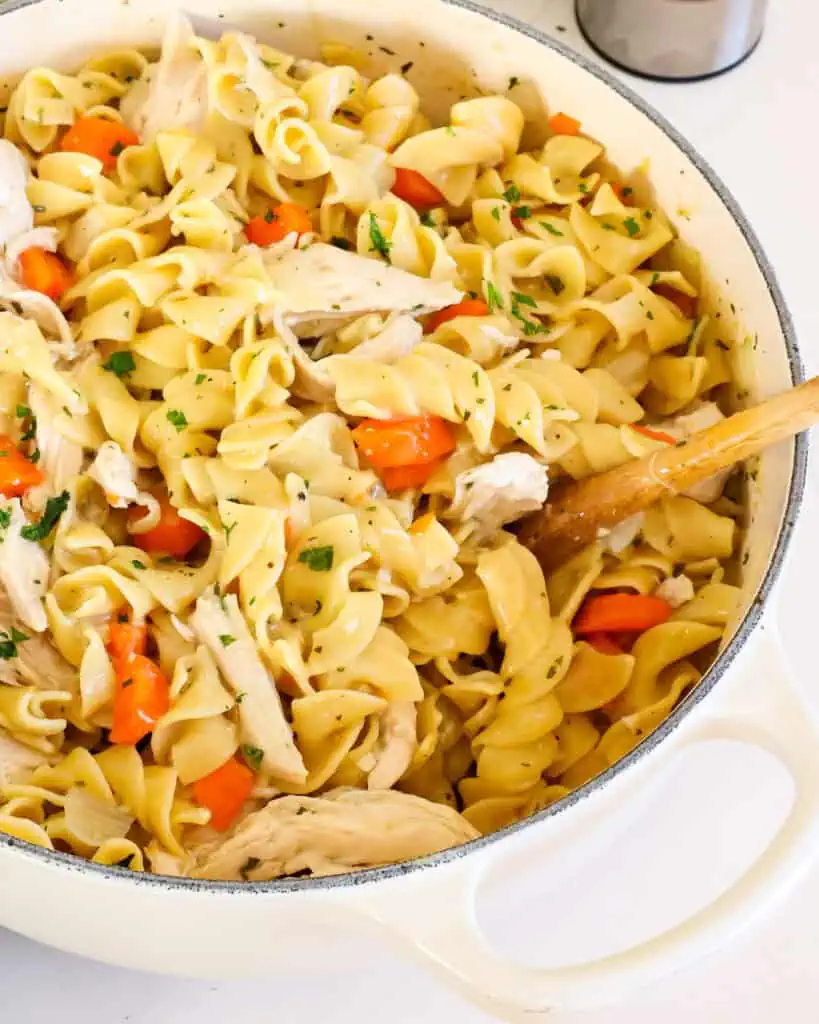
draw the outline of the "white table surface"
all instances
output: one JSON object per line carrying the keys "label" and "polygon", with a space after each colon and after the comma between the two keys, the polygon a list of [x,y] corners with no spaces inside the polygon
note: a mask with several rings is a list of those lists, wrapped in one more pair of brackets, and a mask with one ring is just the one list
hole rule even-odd
{"label": "white table surface", "polygon": [[[592,944],[600,948],[642,923],[646,930],[695,903],[704,877],[730,879],[783,815],[789,791],[781,776],[757,758],[740,759],[717,750],[676,771],[661,797],[601,861],[506,881],[486,901],[485,924],[500,946],[542,963],[566,961]],[[447,1021],[456,1024],[485,1024],[491,1020],[413,966],[370,941],[353,939],[329,958],[317,956],[298,974],[254,982],[203,982],[150,976],[80,960],[0,931],[0,1021],[20,1024],[224,1024],[235,1021],[275,1020],[279,1024]],[[814,38],[819,30],[819,7],[796,0],[775,0],[762,44],[748,63],[715,81],[682,85],[630,81],[688,137],[724,179],[748,214],[777,270],[796,323],[808,369],[819,367],[819,310],[816,269],[819,209],[815,196],[819,148],[815,123],[819,84]],[[557,1013],[550,1018],[556,1024],[726,1024],[737,1020],[747,1024],[815,1024],[819,983],[819,864],[781,909],[728,950],[615,1008],[580,1014]],[[780,589],[783,631],[795,668],[808,691],[816,679],[812,640],[815,577],[805,557],[819,569],[819,542],[811,544],[803,523],[800,565],[790,566]],[[494,6],[558,34],[572,46],[587,51],[575,27],[570,0],[494,0]]]}

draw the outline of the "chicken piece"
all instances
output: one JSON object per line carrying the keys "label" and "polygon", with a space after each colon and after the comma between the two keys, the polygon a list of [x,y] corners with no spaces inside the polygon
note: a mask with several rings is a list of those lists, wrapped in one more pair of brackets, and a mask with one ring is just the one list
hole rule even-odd
{"label": "chicken piece", "polygon": [[[672,419],[658,424],[657,428],[677,440],[683,440],[695,433],[721,422],[725,417],[715,402],[703,402],[688,412],[679,414]],[[728,468],[686,490],[683,495],[706,504],[714,503],[721,495],[726,482],[734,469]]]}
{"label": "chicken piece", "polygon": [[83,448],[60,432],[53,426],[53,420],[60,407],[38,386],[31,384],[29,392],[29,404],[36,421],[36,446],[40,453],[38,465],[45,477],[43,483],[29,490],[24,497],[24,507],[29,514],[38,516],[42,514],[48,498],[63,492],[82,471],[84,460]]}
{"label": "chicken piece", "polygon": [[30,176],[29,167],[22,153],[8,140],[0,139],[0,249],[4,249],[15,237],[33,229],[33,209],[28,199],[26,190]]}
{"label": "chicken piece", "polygon": [[[10,685],[29,684],[37,687],[76,692],[78,688],[78,675],[76,669],[66,662],[48,639],[47,635],[27,634],[29,639],[17,643],[17,658],[0,661],[0,681]],[[0,631],[11,637],[12,628],[24,633],[23,624],[16,615],[8,595],[0,587]]]}
{"label": "chicken piece", "polygon": [[490,535],[504,525],[542,507],[548,495],[549,483],[547,468],[528,454],[513,452],[496,456],[489,462],[458,474],[455,483],[455,493],[452,504],[445,514],[447,518],[454,518],[475,523],[475,530],[473,536],[477,539]]}
{"label": "chicken piece", "polygon": [[369,789],[390,789],[404,775],[410,764],[418,745],[416,726],[417,718],[416,705],[410,701],[392,701],[380,717],[378,743],[373,755],[375,765],[369,770],[367,784]]}
{"label": "chicken piece", "polygon": [[209,648],[228,686],[235,696],[243,695],[237,707],[243,741],[263,751],[261,766],[279,778],[297,784],[306,781],[307,772],[284,713],[275,681],[263,665],[234,595],[219,598],[210,588],[198,600],[190,622],[200,641]]}
{"label": "chicken piece", "polygon": [[0,503],[0,580],[10,599],[15,613],[24,624],[37,632],[44,632],[47,627],[47,619],[43,604],[49,581],[49,562],[47,554],[38,542],[25,539],[20,531],[29,524],[18,498]]}
{"label": "chicken piece", "polygon": [[7,784],[24,782],[34,769],[47,762],[47,758],[42,754],[26,746],[15,739],[4,729],[0,726],[0,788]]}
{"label": "chicken piece", "polygon": [[195,36],[189,20],[177,12],[170,17],[164,37],[159,62],[149,67],[143,76],[122,99],[119,109],[126,124],[147,141],[163,130],[199,132],[208,112],[207,69],[194,44]]}
{"label": "chicken piece", "polygon": [[352,358],[364,358],[384,363],[392,363],[410,354],[423,338],[422,328],[418,322],[408,315],[400,314],[387,321],[381,331],[356,346],[349,354]]}
{"label": "chicken piece", "polygon": [[281,296],[268,308],[261,311],[262,322],[269,322],[275,309],[281,309],[287,322],[300,337],[318,336],[336,328],[350,319],[371,312],[399,311],[419,316],[457,303],[463,295],[449,283],[426,279],[386,264],[328,244],[317,242],[305,248],[265,253],[264,260],[270,281]]}
{"label": "chicken piece", "polygon": [[287,796],[271,800],[266,806],[248,816],[224,838],[205,844],[193,852],[185,867],[185,875],[198,878],[259,881],[299,874],[328,875],[403,861],[434,853],[475,838],[480,834],[453,808],[394,790],[360,790],[340,787],[317,797]]}
{"label": "chicken piece", "polygon": [[695,595],[694,585],[690,578],[682,574],[667,578],[654,590],[654,596],[664,599],[672,608],[677,609],[693,599]]}
{"label": "chicken piece", "polygon": [[124,509],[133,504],[145,507],[148,513],[146,517],[151,522],[157,521],[159,514],[159,503],[151,494],[139,490],[136,483],[137,470],[133,461],[120,447],[116,442],[106,441],[100,446],[94,459],[87,471],[87,475],[97,482],[105,492],[107,502],[113,508]]}
{"label": "chicken piece", "polygon": [[604,546],[615,555],[619,554],[633,543],[642,529],[644,522],[644,513],[640,512],[622,521],[610,529],[602,528],[598,529],[598,540],[604,540]]}

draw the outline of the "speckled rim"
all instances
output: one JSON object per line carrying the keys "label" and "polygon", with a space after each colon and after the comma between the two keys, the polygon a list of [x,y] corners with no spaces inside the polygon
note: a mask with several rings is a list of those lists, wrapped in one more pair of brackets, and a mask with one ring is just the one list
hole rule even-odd
{"label": "speckled rim", "polygon": [[[484,849],[523,829],[536,828],[541,822],[569,811],[574,805],[605,788],[617,776],[652,751],[677,728],[690,711],[704,700],[723,676],[760,619],[764,605],[780,573],[801,504],[806,479],[808,442],[804,433],[795,439],[793,465],[783,521],[768,569],[734,637],[694,689],[653,733],[613,766],[551,806],[522,821],[443,852],[397,864],[329,877],[250,882],[209,881],[132,872],[128,869],[95,864],[72,854],[46,850],[13,837],[0,835],[0,847],[69,871],[89,873],[125,884],[226,895],[275,894],[352,888],[435,868]],[[755,259],[776,308],[794,385],[805,378],[797,345],[792,321],[773,269],[762,250],[759,241],[732,194],[708,164],[680,134],[651,105],[606,70],[547,34],[503,13],[487,10],[473,0],[442,0],[448,4],[482,16],[537,41],[597,78],[647,116],[686,156],[705,178],[737,225]],[[34,5],[41,0],[0,0],[0,15]]]}

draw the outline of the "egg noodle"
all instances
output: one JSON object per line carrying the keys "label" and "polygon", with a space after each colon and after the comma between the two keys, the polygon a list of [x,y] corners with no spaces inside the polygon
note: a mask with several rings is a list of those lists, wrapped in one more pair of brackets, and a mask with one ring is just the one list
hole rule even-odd
{"label": "egg noodle", "polygon": [[523,116],[522,85],[453,103],[446,124],[431,125],[404,70],[368,80],[344,46],[326,47],[322,62],[296,58],[234,31],[213,42],[174,17],[159,56],[126,49],[97,56],[72,75],[37,66],[19,80],[0,119],[0,492],[0,833],[137,871],[252,880],[351,870],[434,852],[533,814],[612,765],[661,722],[707,667],[737,602],[738,588],[724,581],[743,508],[721,477],[626,522],[548,576],[507,526],[543,505],[551,480],[590,475],[665,446],[722,417],[732,343],[702,311],[698,265],[644,189],[628,187],[605,159],[604,148],[566,115]]}

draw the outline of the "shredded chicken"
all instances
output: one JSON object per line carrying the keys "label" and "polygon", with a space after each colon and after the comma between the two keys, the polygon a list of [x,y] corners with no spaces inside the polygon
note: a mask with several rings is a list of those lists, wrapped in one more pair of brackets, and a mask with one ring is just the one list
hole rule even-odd
{"label": "shredded chicken", "polygon": [[410,764],[418,745],[416,726],[417,716],[416,705],[411,701],[392,701],[380,718],[378,743],[374,755],[374,766],[369,770],[367,784],[369,789],[389,789],[403,776]]}
{"label": "shredded chicken", "polygon": [[32,770],[42,764],[46,763],[47,759],[44,755],[20,743],[0,726],[0,788],[5,785],[24,781]]}
{"label": "shredded chicken", "polygon": [[10,685],[29,684],[39,687],[73,691],[77,688],[77,671],[59,653],[49,640],[47,634],[32,634],[22,628],[24,623],[17,617],[7,593],[0,586],[0,631],[11,637],[13,629],[27,634],[29,639],[16,643],[17,658],[0,661],[0,681]]}
{"label": "shredded chicken", "polygon": [[668,602],[675,610],[693,599],[695,595],[694,585],[690,578],[685,575],[667,577],[656,589],[654,594]]}
{"label": "shredded chicken", "polygon": [[260,810],[249,815],[225,837],[203,845],[190,856],[183,873],[198,878],[259,881],[293,875],[328,875],[403,861],[434,853],[477,837],[478,833],[455,809],[395,790],[360,790],[343,788],[332,790],[319,797],[286,796],[273,800]]}
{"label": "shredded chicken", "polygon": [[479,538],[490,535],[504,525],[542,507],[548,495],[549,483],[547,469],[529,454],[513,452],[496,456],[490,462],[458,474],[456,478],[454,499],[446,515],[464,521],[472,520],[475,524],[475,536]]}
{"label": "shredded chicken", "polygon": [[270,309],[262,311],[262,322],[271,320],[274,308],[282,310],[287,321],[299,336],[317,336],[365,313],[396,311],[421,315],[458,302],[463,295],[450,283],[430,280],[326,243],[317,242],[308,247],[265,255],[265,263],[271,283],[281,294]]}
{"label": "shredded chicken", "polygon": [[29,524],[18,498],[0,504],[0,581],[8,594],[16,614],[25,625],[37,632],[44,632],[47,627],[47,619],[43,604],[49,581],[49,562],[47,554],[39,543],[23,538],[21,530]]}
{"label": "shredded chicken", "polygon": [[605,547],[613,553],[618,554],[632,544],[643,527],[645,514],[641,512],[629,517],[610,529],[601,528],[597,538],[605,540]]}
{"label": "shredded chicken", "polygon": [[286,720],[275,682],[262,663],[234,595],[219,598],[210,588],[197,601],[190,623],[198,637],[211,651],[223,676],[235,696],[242,695],[238,708],[241,730],[245,741],[263,751],[261,763],[263,767],[281,779],[297,783],[305,782],[306,771],[301,755],[295,744],[290,726]]}
{"label": "shredded chicken", "polygon": [[66,489],[73,479],[83,471],[84,455],[82,447],[55,429],[52,422],[55,410],[53,400],[39,386],[31,384],[29,391],[28,402],[36,421],[36,446],[40,454],[38,465],[45,477],[43,483],[29,490],[24,497],[24,503],[27,513],[40,516],[49,497],[59,494]]}
{"label": "shredded chicken", "polygon": [[107,502],[112,508],[123,509],[133,504],[147,508],[151,523],[155,521],[159,508],[157,500],[151,494],[139,490],[137,486],[137,470],[133,461],[120,447],[116,442],[106,441],[100,447],[86,474],[99,484],[105,492]]}
{"label": "shredded chicken", "polygon": [[[703,402],[687,413],[679,414],[672,419],[659,424],[658,428],[678,440],[683,440],[695,433],[721,422],[725,417],[715,402]],[[683,492],[686,496],[708,505],[717,500],[721,495],[727,480],[733,470],[729,468],[714,475]]]}
{"label": "shredded chicken", "polygon": [[188,130],[193,132],[200,131],[208,111],[207,72],[204,62],[193,45],[195,37],[190,22],[178,12],[170,16],[164,39],[159,63],[151,67],[122,100],[120,110],[124,121],[143,138],[151,138],[162,130]]}
{"label": "shredded chicken", "polygon": [[354,348],[348,355],[357,358],[364,358],[385,363],[391,363],[409,354],[423,339],[423,333],[420,324],[410,316],[402,314],[388,320],[383,329]]}
{"label": "shredded chicken", "polygon": [[0,139],[0,249],[5,249],[11,240],[33,228],[33,210],[27,196],[26,190],[30,174],[29,167],[22,153],[8,140]]}

